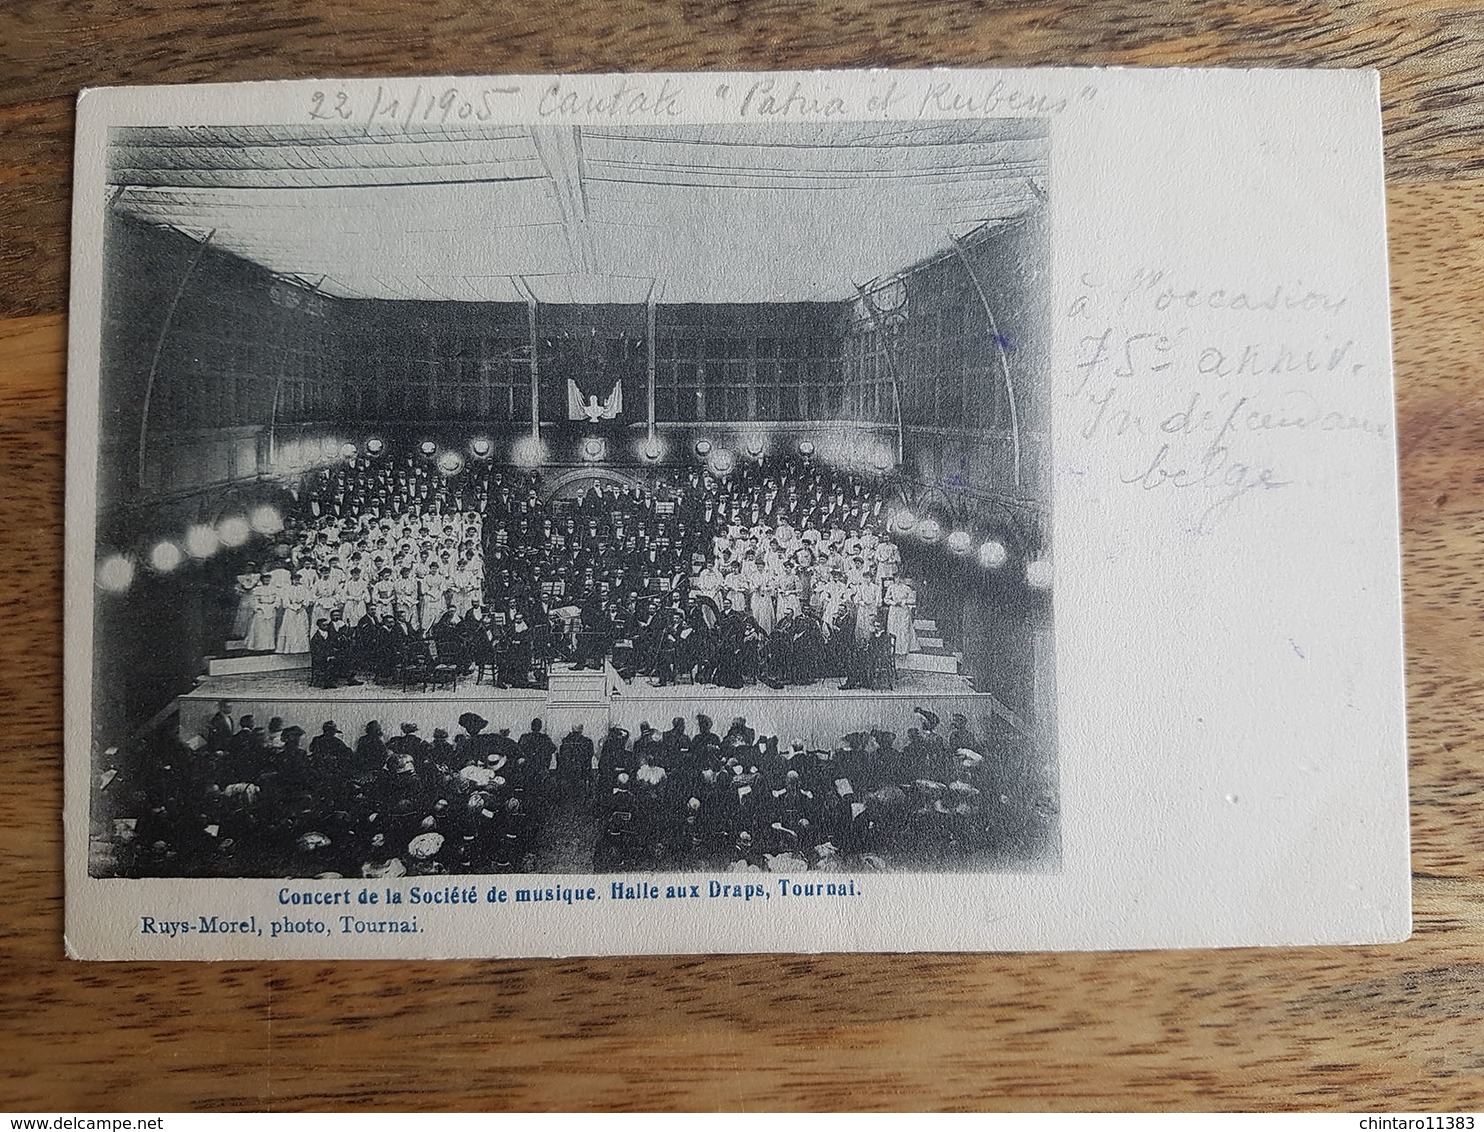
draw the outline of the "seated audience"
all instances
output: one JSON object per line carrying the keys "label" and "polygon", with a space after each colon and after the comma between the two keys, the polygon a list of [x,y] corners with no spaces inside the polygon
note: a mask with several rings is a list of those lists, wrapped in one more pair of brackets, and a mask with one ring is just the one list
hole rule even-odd
{"label": "seated audience", "polygon": [[518,741],[474,712],[461,714],[455,741],[440,727],[426,743],[416,722],[403,722],[388,741],[379,722],[370,722],[352,749],[333,720],[324,722],[306,749],[299,724],[283,726],[278,750],[248,715],[236,721],[224,704],[207,724],[205,744],[156,734],[119,753],[97,790],[94,864],[116,876],[348,876],[648,870],[772,871],[1011,867],[1054,851],[1054,790],[1025,739],[994,718],[975,730],[963,714],[953,714],[945,735],[937,713],[918,707],[904,743],[882,728],[849,733],[827,748],[758,733],[741,717],[719,735],[708,717],[676,718],[662,735],[645,721],[636,737],[613,725],[597,750],[577,726],[557,745],[537,717]]}

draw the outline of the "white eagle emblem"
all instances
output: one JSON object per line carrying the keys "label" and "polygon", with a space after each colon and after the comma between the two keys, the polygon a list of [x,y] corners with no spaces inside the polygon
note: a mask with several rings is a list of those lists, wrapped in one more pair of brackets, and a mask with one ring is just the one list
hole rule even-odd
{"label": "white eagle emblem", "polygon": [[596,394],[590,395],[585,403],[581,391],[574,380],[569,379],[567,383],[568,387],[568,398],[569,420],[585,420],[591,423],[618,418],[622,411],[622,394],[621,381],[615,382],[608,396],[600,403]]}

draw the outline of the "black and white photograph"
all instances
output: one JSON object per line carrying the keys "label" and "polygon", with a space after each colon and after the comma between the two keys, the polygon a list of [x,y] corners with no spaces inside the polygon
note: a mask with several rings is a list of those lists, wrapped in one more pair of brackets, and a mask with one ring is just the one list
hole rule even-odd
{"label": "black and white photograph", "polygon": [[108,129],[101,271],[88,868],[91,878],[384,878],[519,874],[781,874],[807,884],[884,873],[1055,873],[1061,868],[1050,446],[1050,119],[1031,116],[922,121],[502,123],[487,120],[488,94],[459,93],[355,121],[326,90],[296,124],[116,126]]}

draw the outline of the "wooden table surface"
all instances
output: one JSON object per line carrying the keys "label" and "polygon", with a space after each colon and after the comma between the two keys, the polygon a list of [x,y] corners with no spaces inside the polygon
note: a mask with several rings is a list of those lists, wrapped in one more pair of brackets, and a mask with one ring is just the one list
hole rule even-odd
{"label": "wooden table surface", "polygon": [[[52,1111],[345,1108],[1194,1108],[1454,1111],[1484,1106],[1484,568],[1484,7],[1462,3],[1156,4],[731,0],[332,4],[323,0],[69,2],[0,2],[0,626],[0,857],[6,873],[0,927],[0,1108]],[[61,587],[65,312],[73,98],[84,85],[349,75],[940,64],[971,65],[1095,64],[1379,67],[1384,97],[1405,547],[1416,928],[1411,942],[1388,947],[1080,955],[758,957],[444,963],[76,964],[62,959]]]}

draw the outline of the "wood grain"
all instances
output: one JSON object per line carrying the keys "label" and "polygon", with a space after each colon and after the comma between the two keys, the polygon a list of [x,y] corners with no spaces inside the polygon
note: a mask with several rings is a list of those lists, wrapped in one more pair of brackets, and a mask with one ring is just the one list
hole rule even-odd
{"label": "wood grain", "polygon": [[[48,3],[34,0],[0,14],[0,498],[4,656],[0,661],[0,858],[8,868],[0,944],[0,1036],[5,1055],[0,1107],[25,1109],[432,1108],[1166,1108],[1454,1110],[1484,1106],[1484,567],[1484,382],[1484,71],[1484,10],[1451,2],[1279,4],[791,2],[568,3],[332,5],[324,0]],[[83,85],[388,73],[1043,63],[1379,66],[1383,73],[1404,518],[1417,934],[1408,944],[1375,948],[1098,955],[758,957],[422,964],[79,965],[61,958],[60,590],[65,286],[72,99]]]}

